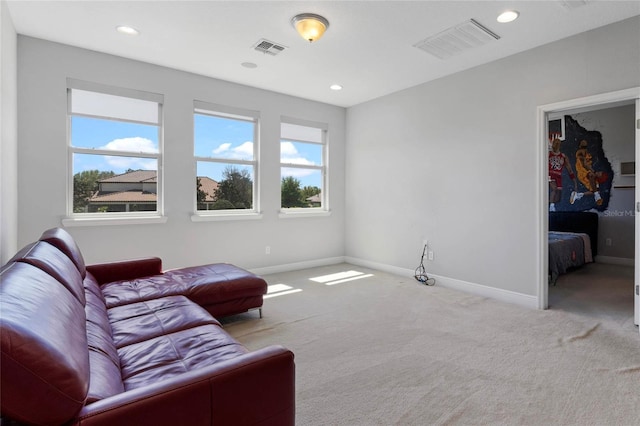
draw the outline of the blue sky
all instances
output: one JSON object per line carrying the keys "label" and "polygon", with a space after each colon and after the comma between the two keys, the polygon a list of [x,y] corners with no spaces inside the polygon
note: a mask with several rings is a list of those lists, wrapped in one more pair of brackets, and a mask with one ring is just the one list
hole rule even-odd
{"label": "blue sky", "polygon": [[[149,153],[158,152],[158,130],[156,126],[130,123],[119,121],[73,116],[71,130],[71,138],[73,146],[77,147],[110,150],[128,151],[134,153],[144,152]],[[86,170],[112,171],[118,174],[123,173],[128,169],[134,169],[157,170],[157,160],[147,158],[112,156],[85,154],[74,154],[74,174]]]}
{"label": "blue sky", "polygon": [[[156,126],[110,120],[73,116],[71,128],[72,145],[77,147],[130,152],[134,155],[140,152],[150,153],[158,152],[158,131]],[[254,135],[252,122],[222,118],[196,114],[194,119],[195,155],[200,157],[229,159],[252,160]],[[146,158],[82,154],[75,153],[74,158],[74,174],[86,170],[114,171],[116,174],[123,173],[128,169],[138,169],[157,170],[156,160]],[[294,164],[320,164],[322,156],[322,145],[297,142],[281,141],[281,161]],[[292,175],[301,181],[301,186],[311,185],[321,187],[321,172],[314,170],[290,168],[283,169],[283,175]],[[223,171],[229,164],[205,162],[200,161],[197,165],[197,176],[208,176],[217,181],[221,180]],[[246,166],[234,165],[240,169]]]}

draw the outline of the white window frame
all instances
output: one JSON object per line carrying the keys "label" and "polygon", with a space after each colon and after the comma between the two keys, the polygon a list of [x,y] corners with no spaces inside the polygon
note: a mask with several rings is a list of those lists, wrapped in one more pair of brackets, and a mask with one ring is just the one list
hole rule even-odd
{"label": "white window frame", "polygon": [[[163,179],[163,107],[164,99],[163,95],[131,89],[115,87],[73,79],[67,79],[67,139],[68,161],[67,172],[68,176],[67,187],[67,217],[62,220],[63,226],[124,225],[128,224],[163,223],[168,221],[164,214],[163,194],[164,190]],[[73,160],[74,154],[85,154],[144,158],[155,159],[157,163],[157,194],[156,211],[114,212],[76,213],[73,210],[74,192],[74,175]],[[78,113],[72,113],[72,90],[80,90],[153,102],[158,104],[158,152],[154,153],[108,150],[76,147],[72,146],[71,133],[72,117],[88,117],[106,120],[109,118]],[[128,120],[119,118],[113,120],[147,125],[150,123],[134,120]]]}
{"label": "white window frame", "polygon": [[281,116],[281,123],[291,124],[319,129],[321,132],[321,142],[298,139],[289,139],[280,137],[279,142],[279,147],[283,140],[288,141],[314,144],[318,144],[322,146],[322,165],[306,165],[280,162],[280,183],[282,180],[282,168],[294,168],[316,170],[320,170],[321,174],[321,207],[315,207],[287,208],[282,208],[281,192],[279,192],[280,198],[279,206],[280,211],[279,218],[286,218],[304,217],[315,216],[326,216],[330,215],[331,211],[329,207],[329,166],[328,127],[327,123],[323,123],[285,116]]}
{"label": "white window frame", "polygon": [[195,131],[193,140],[194,162],[194,169],[193,183],[197,178],[197,162],[207,162],[225,164],[235,164],[243,166],[251,166],[253,170],[252,209],[204,210],[198,210],[197,195],[197,190],[193,191],[193,213],[190,219],[194,222],[225,220],[253,220],[263,218],[260,210],[259,159],[260,112],[202,101],[194,100],[194,108],[193,113],[195,129],[195,118],[196,114],[254,123],[253,146],[253,160],[243,160],[209,156],[210,157],[195,156]]}

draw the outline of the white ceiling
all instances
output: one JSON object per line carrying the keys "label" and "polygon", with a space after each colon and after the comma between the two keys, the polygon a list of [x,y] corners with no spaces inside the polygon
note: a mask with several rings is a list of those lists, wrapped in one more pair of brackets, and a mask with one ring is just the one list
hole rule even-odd
{"label": "white ceiling", "polygon": [[[581,7],[567,8],[561,0],[539,1],[203,1],[160,1],[156,0],[130,1],[20,1],[6,1],[16,30],[21,34],[125,57],[344,107],[350,106],[453,73],[492,61],[566,37],[640,14],[640,1],[588,1],[568,2]],[[445,60],[438,59],[412,46],[424,39],[472,18],[500,36],[499,40]],[[329,20],[330,27],[321,40],[311,44],[301,38],[290,24],[291,17],[302,12],[318,13]],[[261,38],[287,46],[286,50],[275,57],[252,50],[254,44]],[[521,15],[515,22],[504,24],[496,22],[497,15],[507,9],[517,9]],[[117,25],[131,25],[141,32],[137,37],[125,36],[114,31]],[[342,85],[343,91],[331,91],[328,86],[335,83]],[[258,66],[251,70],[240,65],[246,61]]]}

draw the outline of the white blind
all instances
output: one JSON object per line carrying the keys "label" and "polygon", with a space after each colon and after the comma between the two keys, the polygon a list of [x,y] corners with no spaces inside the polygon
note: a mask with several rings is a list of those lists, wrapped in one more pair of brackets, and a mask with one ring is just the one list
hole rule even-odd
{"label": "white blind", "polygon": [[81,114],[99,117],[132,121],[157,125],[159,122],[159,110],[157,102],[82,90],[78,89],[71,89],[71,114]]}
{"label": "white blind", "polygon": [[281,139],[300,141],[319,143],[323,143],[322,134],[323,129],[300,125],[282,122],[281,125]]}

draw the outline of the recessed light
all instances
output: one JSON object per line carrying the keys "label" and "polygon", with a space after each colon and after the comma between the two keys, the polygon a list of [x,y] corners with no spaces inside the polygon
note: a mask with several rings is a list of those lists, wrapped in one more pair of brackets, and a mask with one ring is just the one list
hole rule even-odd
{"label": "recessed light", "polygon": [[343,86],[342,86],[338,84],[332,84],[330,87],[331,90],[338,91],[343,89]]}
{"label": "recessed light", "polygon": [[250,62],[245,62],[241,63],[241,67],[242,66],[249,69],[253,69],[257,68],[258,65],[254,63]]}
{"label": "recessed light", "polygon": [[136,29],[132,27],[128,26],[119,26],[115,28],[118,32],[122,34],[134,36],[139,35],[139,31]]}
{"label": "recessed light", "polygon": [[519,17],[519,12],[514,10],[507,10],[499,15],[496,20],[501,23],[507,23],[511,22],[515,20]]}

